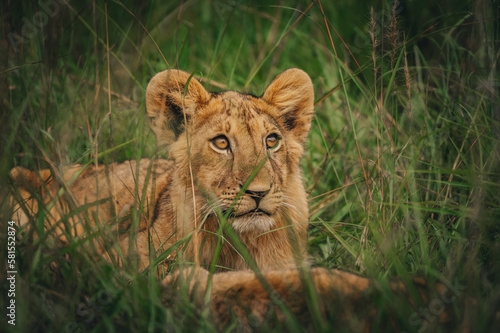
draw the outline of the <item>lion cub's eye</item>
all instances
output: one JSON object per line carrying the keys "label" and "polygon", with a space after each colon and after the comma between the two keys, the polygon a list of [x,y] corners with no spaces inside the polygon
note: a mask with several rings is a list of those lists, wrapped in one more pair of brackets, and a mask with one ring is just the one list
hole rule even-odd
{"label": "lion cub's eye", "polygon": [[221,150],[225,150],[229,148],[229,140],[223,135],[221,135],[211,140],[213,144],[216,148]]}
{"label": "lion cub's eye", "polygon": [[266,139],[266,145],[268,149],[274,149],[278,147],[279,139],[277,135],[278,134],[270,134]]}

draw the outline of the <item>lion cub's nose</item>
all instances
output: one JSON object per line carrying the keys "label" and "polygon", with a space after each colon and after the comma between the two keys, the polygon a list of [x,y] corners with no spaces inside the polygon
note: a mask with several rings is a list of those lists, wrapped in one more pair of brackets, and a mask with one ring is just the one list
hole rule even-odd
{"label": "lion cub's nose", "polygon": [[259,204],[262,198],[266,196],[267,192],[268,194],[270,190],[260,191],[256,191],[248,190],[248,189],[244,192],[247,194],[251,197],[253,198],[256,203],[256,207],[259,207]]}

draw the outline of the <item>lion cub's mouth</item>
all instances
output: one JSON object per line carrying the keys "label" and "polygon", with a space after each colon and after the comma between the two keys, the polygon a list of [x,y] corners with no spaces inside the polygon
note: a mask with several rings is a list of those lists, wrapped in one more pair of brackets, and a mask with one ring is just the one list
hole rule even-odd
{"label": "lion cub's mouth", "polygon": [[247,212],[240,214],[237,213],[233,216],[237,218],[249,215],[251,216],[264,215],[271,216],[271,214],[261,209],[257,208],[252,210],[251,210]]}
{"label": "lion cub's mouth", "polygon": [[[239,218],[245,217],[250,218],[261,216],[272,216],[272,214],[263,210],[259,208],[257,208],[244,212],[236,211],[232,211],[228,216],[228,220],[233,220]],[[228,211],[224,211],[221,213],[226,214],[227,212]]]}
{"label": "lion cub's mouth", "polygon": [[261,209],[257,208],[247,212],[241,213],[237,211],[230,214],[228,218],[228,223],[229,221],[236,232],[243,233],[253,231],[261,232],[265,232],[270,230],[274,225],[274,220],[271,214]]}

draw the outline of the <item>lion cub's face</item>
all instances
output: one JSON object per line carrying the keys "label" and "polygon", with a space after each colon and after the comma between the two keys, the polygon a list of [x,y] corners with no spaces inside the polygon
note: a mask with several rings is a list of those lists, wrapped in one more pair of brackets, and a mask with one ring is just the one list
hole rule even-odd
{"label": "lion cub's face", "polygon": [[265,232],[276,226],[276,217],[287,213],[300,203],[294,197],[304,195],[293,191],[303,191],[303,187],[296,184],[300,176],[299,163],[313,114],[313,95],[311,82],[307,74],[297,69],[291,69],[278,76],[260,98],[236,92],[208,93],[194,77],[189,82],[189,88],[185,90],[190,74],[173,70],[160,73],[151,80],[147,90],[147,112],[160,144],[168,144],[171,157],[176,161],[177,173],[189,190],[192,173],[196,191],[197,205],[202,214],[220,210],[224,213],[231,210],[230,219],[234,229],[241,233],[252,231]]}
{"label": "lion cub's face", "polygon": [[[190,127],[192,135],[191,162],[197,186],[206,192],[219,205],[223,212],[227,211],[249,178],[253,175],[253,180],[247,186],[234,207],[231,214],[233,227],[240,232],[256,229],[260,231],[268,231],[273,225],[273,216],[286,201],[282,190],[286,185],[288,171],[286,166],[287,153],[286,138],[278,125],[266,110],[270,108],[258,98],[233,92],[227,92],[213,95],[202,111],[209,116],[194,119]],[[178,142],[185,146],[185,137]]]}

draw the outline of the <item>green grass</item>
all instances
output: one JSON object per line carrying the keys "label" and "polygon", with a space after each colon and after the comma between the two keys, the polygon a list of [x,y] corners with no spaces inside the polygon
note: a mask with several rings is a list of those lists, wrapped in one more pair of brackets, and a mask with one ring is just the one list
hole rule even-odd
{"label": "green grass", "polygon": [[[454,285],[461,297],[472,296],[476,300],[467,309],[456,307],[457,318],[467,318],[474,331],[492,331],[499,327],[500,291],[500,182],[498,66],[499,8],[493,2],[469,3],[465,1],[410,1],[396,8],[397,28],[391,30],[391,3],[374,2],[375,37],[379,43],[374,53],[370,36],[370,6],[363,1],[310,3],[306,1],[284,1],[273,7],[254,2],[219,0],[151,3],[74,1],[52,7],[53,14],[31,34],[27,25],[42,8],[35,2],[2,4],[2,51],[0,55],[0,127],[1,235],[5,236],[10,213],[6,198],[12,190],[8,174],[11,167],[46,168],[49,160],[58,167],[74,163],[107,163],[155,155],[155,140],[144,113],[144,92],[148,81],[155,73],[168,68],[180,68],[214,82],[205,86],[211,90],[232,89],[260,94],[277,74],[290,67],[302,68],[311,76],[316,92],[316,114],[303,164],[306,186],[310,191],[311,226],[309,232],[309,251],[317,265],[355,272],[383,282],[392,277],[422,276]],[[16,327],[0,322],[10,331],[190,331],[215,329],[205,310],[195,307],[185,296],[169,307],[162,304],[156,274],[138,274],[133,267],[119,268],[97,259],[79,243],[68,247],[51,246],[41,231],[39,238],[19,230],[16,249],[17,279],[16,300],[17,308]],[[6,306],[8,285],[1,283],[2,308]],[[0,257],[7,258],[6,242],[1,242]],[[44,217],[43,211],[33,222],[40,227]],[[408,325],[417,332],[419,325]]]}

